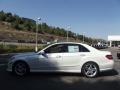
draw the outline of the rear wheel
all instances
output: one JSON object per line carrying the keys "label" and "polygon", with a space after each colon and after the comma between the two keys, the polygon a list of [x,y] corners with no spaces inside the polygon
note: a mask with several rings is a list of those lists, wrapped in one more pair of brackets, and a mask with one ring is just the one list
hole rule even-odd
{"label": "rear wheel", "polygon": [[13,70],[12,68],[13,73],[19,76],[23,76],[27,74],[29,71],[28,65],[24,62],[16,62],[13,66]]}
{"label": "rear wheel", "polygon": [[82,68],[82,74],[87,77],[90,78],[96,77],[98,75],[99,69],[97,64],[92,62],[87,62],[89,63],[84,64]]}

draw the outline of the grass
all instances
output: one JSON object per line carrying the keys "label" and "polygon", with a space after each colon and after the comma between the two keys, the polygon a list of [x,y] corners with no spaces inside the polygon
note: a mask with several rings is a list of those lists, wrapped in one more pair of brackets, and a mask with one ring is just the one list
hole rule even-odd
{"label": "grass", "polygon": [[[30,52],[34,52],[35,50],[35,46],[28,46],[24,45],[26,46],[21,45],[23,46],[17,45],[6,45],[0,44],[0,54],[11,53],[17,53]],[[40,50],[45,46],[38,46],[38,50]]]}

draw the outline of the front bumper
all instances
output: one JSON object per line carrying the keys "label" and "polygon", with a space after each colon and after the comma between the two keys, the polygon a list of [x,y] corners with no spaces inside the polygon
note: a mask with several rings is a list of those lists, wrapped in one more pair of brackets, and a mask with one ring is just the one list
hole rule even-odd
{"label": "front bumper", "polygon": [[10,72],[12,72],[12,68],[13,62],[9,62],[7,65],[7,69],[6,70]]}

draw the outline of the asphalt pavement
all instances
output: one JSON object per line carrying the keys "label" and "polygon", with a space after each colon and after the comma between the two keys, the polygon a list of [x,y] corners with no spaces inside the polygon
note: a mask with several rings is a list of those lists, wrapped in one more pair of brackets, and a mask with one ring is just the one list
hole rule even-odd
{"label": "asphalt pavement", "polygon": [[95,78],[88,78],[84,77],[80,74],[66,73],[32,73],[27,76],[23,77],[19,77],[12,74],[6,71],[6,67],[7,67],[6,63],[9,57],[11,57],[11,55],[8,55],[7,58],[4,56],[0,56],[0,90],[9,90],[7,89],[16,90],[48,90],[46,89],[52,90],[56,90],[54,89],[61,90],[95,90],[120,90],[120,61],[118,58],[117,60],[116,54],[118,50],[117,48],[108,48],[107,51],[111,51],[113,55],[115,62],[114,70],[102,73],[97,77]]}

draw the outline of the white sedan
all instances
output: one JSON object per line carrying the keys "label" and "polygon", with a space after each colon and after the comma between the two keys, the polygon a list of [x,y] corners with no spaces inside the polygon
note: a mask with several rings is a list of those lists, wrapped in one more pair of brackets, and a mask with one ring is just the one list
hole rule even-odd
{"label": "white sedan", "polygon": [[14,56],[9,59],[7,71],[13,72],[15,74],[20,76],[24,76],[25,75],[29,72],[65,72],[78,73],[82,73],[84,76],[89,77],[94,77],[98,75],[98,73],[104,71],[113,69],[114,62],[113,58],[111,54],[111,52],[105,51],[100,51],[86,44],[71,42],[61,42],[63,43],[58,43],[52,44],[48,46],[40,51],[36,53],[32,53],[20,54]]}

